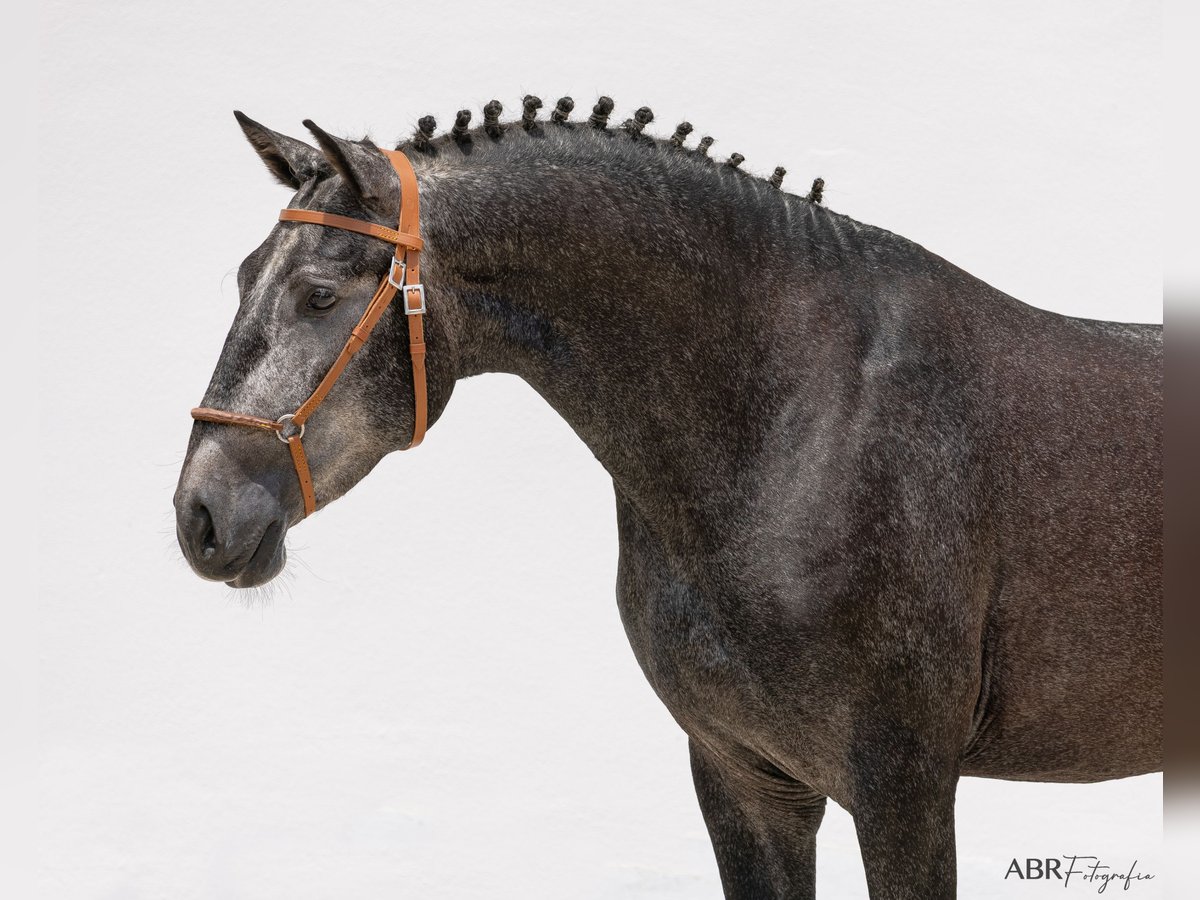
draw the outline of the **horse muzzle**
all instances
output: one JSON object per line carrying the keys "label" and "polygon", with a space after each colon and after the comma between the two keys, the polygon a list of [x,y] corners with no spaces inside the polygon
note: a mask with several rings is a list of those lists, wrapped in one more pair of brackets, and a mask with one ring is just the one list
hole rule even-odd
{"label": "horse muzzle", "polygon": [[177,535],[182,552],[193,570],[202,578],[224,582],[235,589],[259,586],[274,578],[283,569],[286,559],[284,540],[288,523],[286,511],[277,496],[265,486],[257,482],[224,487],[210,479],[193,481],[185,475],[175,496]]}

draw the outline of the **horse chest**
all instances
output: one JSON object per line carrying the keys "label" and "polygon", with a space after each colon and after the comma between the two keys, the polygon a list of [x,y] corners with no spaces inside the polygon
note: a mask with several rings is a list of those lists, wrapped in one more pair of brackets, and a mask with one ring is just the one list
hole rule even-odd
{"label": "horse chest", "polygon": [[758,705],[754,700],[755,677],[745,650],[736,639],[730,624],[704,589],[688,579],[670,574],[660,558],[623,547],[618,583],[618,605],[632,649],[651,686],[678,721],[689,731],[709,725],[730,728]]}

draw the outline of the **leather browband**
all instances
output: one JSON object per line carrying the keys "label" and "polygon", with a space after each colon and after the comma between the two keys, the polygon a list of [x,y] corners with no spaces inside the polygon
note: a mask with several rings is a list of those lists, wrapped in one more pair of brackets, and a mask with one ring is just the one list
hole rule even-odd
{"label": "leather browband", "polygon": [[396,170],[400,184],[400,204],[399,227],[395,230],[369,222],[315,210],[285,209],[280,212],[280,220],[339,228],[393,243],[396,247],[389,269],[340,353],[313,392],[294,412],[273,420],[252,415],[202,407],[190,410],[193,419],[221,424],[236,425],[271,431],[288,446],[300,485],[306,517],[315,511],[316,503],[310,470],[302,443],[305,423],[324,400],[354,355],[363,345],[398,292],[403,294],[402,302],[408,324],[410,354],[413,374],[414,416],[413,436],[406,450],[418,446],[423,439],[427,426],[427,390],[425,366],[424,317],[426,310],[424,288],[420,280],[419,255],[424,243],[420,237],[418,184],[411,164],[401,152],[381,150]]}
{"label": "leather browband", "polygon": [[316,210],[298,209],[286,209],[281,211],[280,219],[286,221],[295,221],[328,226],[359,233],[386,241],[418,251],[423,250],[423,241],[419,236],[407,234],[374,223]]}

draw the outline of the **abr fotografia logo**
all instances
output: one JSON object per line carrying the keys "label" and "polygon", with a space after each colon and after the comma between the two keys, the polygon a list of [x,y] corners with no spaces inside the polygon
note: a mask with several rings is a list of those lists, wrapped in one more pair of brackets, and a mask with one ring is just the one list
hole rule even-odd
{"label": "abr fotografia logo", "polygon": [[1096,856],[1065,855],[1060,858],[1027,858],[1023,861],[1013,857],[1005,876],[1005,881],[1014,877],[1021,880],[1044,880],[1059,879],[1064,887],[1070,887],[1073,879],[1076,886],[1094,886],[1097,893],[1104,893],[1112,882],[1122,882],[1122,890],[1129,890],[1135,882],[1148,881],[1154,878],[1153,874],[1138,871],[1136,858],[1128,867],[1118,868],[1105,864]]}

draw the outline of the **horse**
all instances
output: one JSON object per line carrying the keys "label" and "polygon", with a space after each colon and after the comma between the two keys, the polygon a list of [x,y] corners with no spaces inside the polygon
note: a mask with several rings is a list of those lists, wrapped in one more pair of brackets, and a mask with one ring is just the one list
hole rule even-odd
{"label": "horse", "polygon": [[[420,193],[428,421],[434,427],[460,379],[494,371],[520,375],[565,419],[613,478],[619,537],[617,604],[643,674],[688,737],[692,775],[727,899],[815,896],[815,838],[829,797],[852,813],[872,899],[955,897],[954,797],[960,776],[1084,783],[1162,770],[1162,327],[1076,319],[1025,305],[909,240],[827,209],[819,178],[803,197],[782,190],[783,168],[763,180],[741,168],[742,156],[714,159],[709,136],[689,147],[686,121],[667,139],[650,136],[648,107],[615,127],[609,97],[572,121],[570,97],[539,119],[540,99],[526,97],[518,120],[502,121],[499,101],[488,103],[479,126],[464,109],[444,135],[430,116],[397,148],[411,164]],[[203,401],[207,407],[290,414],[320,380],[394,260],[390,243],[295,219],[278,223],[238,269],[240,303]],[[252,429],[195,421],[174,500],[180,548],[197,575],[241,588],[264,584],[285,566],[284,534],[305,517],[305,500],[285,446]],[[418,412],[404,311],[392,306],[312,419],[307,454],[318,507],[346,493],[386,454],[409,446]],[[236,114],[244,134],[272,175],[295,193],[289,205],[394,226],[402,199],[396,169],[372,141],[338,138],[306,120],[316,147]]]}

